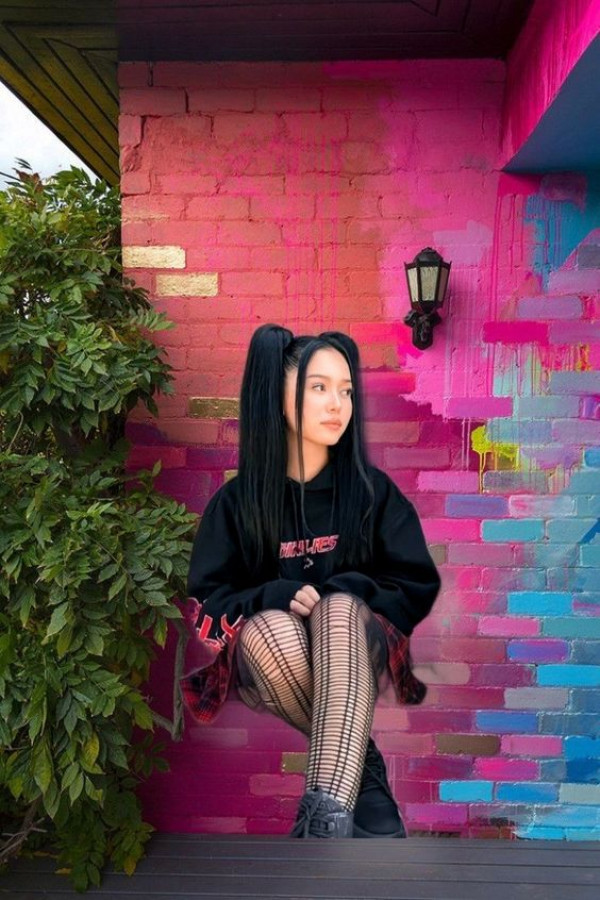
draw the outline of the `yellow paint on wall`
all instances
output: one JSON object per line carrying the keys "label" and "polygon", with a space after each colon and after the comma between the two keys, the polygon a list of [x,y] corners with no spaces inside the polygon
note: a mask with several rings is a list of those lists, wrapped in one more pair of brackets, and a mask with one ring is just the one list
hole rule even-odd
{"label": "yellow paint on wall", "polygon": [[218,419],[231,419],[239,417],[239,400],[234,398],[196,397],[190,397],[188,403],[188,414],[192,417]]}
{"label": "yellow paint on wall", "polygon": [[181,269],[185,268],[186,262],[185,250],[181,247],[164,245],[166,246],[125,246],[122,251],[123,265],[127,268],[150,268]]}
{"label": "yellow paint on wall", "polygon": [[585,344],[580,346],[579,344],[577,357],[575,363],[575,371],[590,371],[592,368],[589,355],[590,349],[589,345]]}
{"label": "yellow paint on wall", "polygon": [[432,558],[437,566],[444,565],[447,561],[447,545],[443,544],[434,544],[429,546],[429,550]]}
{"label": "yellow paint on wall", "polygon": [[514,444],[495,442],[490,439],[485,424],[473,430],[471,434],[471,448],[479,455],[479,491],[483,492],[483,475],[485,471],[508,470],[517,470],[519,466],[519,446]]}
{"label": "yellow paint on wall", "polygon": [[156,293],[160,296],[191,297],[195,296],[202,297],[215,297],[218,292],[218,273],[192,273],[194,274],[158,275],[156,281]]}
{"label": "yellow paint on wall", "polygon": [[282,772],[289,774],[305,774],[307,763],[307,753],[303,752],[283,752],[281,768]]}

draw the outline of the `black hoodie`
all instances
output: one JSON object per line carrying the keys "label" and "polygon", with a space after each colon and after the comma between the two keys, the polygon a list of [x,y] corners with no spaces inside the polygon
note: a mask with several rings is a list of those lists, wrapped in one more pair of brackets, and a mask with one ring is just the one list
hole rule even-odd
{"label": "black hoodie", "polygon": [[369,467],[375,492],[374,513],[374,553],[371,562],[354,571],[340,568],[338,545],[339,524],[331,519],[334,502],[334,467],[331,461],[316,477],[305,483],[305,521],[311,536],[304,538],[300,512],[300,484],[287,478],[278,579],[262,580],[251,577],[244,564],[241,548],[243,539],[239,524],[237,478],[233,478],[218,490],[207,506],[194,541],[188,580],[188,593],[202,604],[197,625],[201,639],[225,643],[246,619],[262,609],[288,610],[295,593],[305,585],[312,584],[321,596],[341,590],[359,597],[375,612],[383,615],[407,637],[429,612],[440,588],[440,579],[427,548],[416,510],[385,473],[374,467]]}

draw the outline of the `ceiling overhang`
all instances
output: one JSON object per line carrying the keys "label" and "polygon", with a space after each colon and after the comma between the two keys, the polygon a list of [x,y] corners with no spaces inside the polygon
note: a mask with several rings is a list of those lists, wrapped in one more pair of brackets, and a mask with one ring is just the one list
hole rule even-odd
{"label": "ceiling overhang", "polygon": [[136,61],[192,60],[197,61],[324,61],[379,59],[468,58],[505,58],[526,19],[533,0],[364,0],[223,0],[117,0],[120,59]]}
{"label": "ceiling overhang", "polygon": [[506,171],[518,173],[561,171],[587,171],[600,168],[600,118],[598,111],[600,104],[600,35],[588,46],[563,83],[557,95],[544,114],[533,132],[506,166]]}

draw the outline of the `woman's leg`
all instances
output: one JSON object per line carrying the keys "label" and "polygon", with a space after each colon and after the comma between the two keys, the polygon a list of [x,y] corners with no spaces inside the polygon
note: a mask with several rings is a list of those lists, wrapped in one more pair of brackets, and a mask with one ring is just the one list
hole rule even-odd
{"label": "woman's leg", "polygon": [[361,782],[366,751],[372,723],[377,691],[376,680],[367,635],[367,623],[370,612],[367,606],[350,595],[340,593],[326,596],[314,608],[310,617],[314,693],[307,773],[307,790],[321,789],[328,793],[349,810],[354,809]]}
{"label": "woman's leg", "polygon": [[[363,765],[365,749],[370,729],[376,692],[376,676],[385,666],[386,650],[365,626],[370,613],[364,604],[347,595],[339,594],[321,601],[310,620],[311,635],[317,651],[311,653],[304,623],[298,617],[282,611],[272,610],[259,613],[248,620],[240,634],[238,649],[244,666],[249,670],[253,686],[239,689],[242,700],[253,708],[262,701],[270,711],[307,735],[311,736],[313,685],[312,664],[318,670],[319,702],[316,712],[317,727],[313,728],[306,789],[292,836],[351,836],[351,813],[346,824],[344,812],[354,803],[364,774]],[[394,820],[389,834],[371,833],[369,807],[361,836],[397,836],[397,809],[389,788],[390,798],[374,797],[379,801],[376,818],[381,818],[382,808],[390,820],[390,807]],[[365,647],[368,633],[370,644],[366,652],[369,663],[365,670]],[[365,819],[364,799],[361,794],[361,817]],[[319,803],[319,812],[314,812],[315,792]],[[341,820],[341,824],[331,831],[332,823]]]}
{"label": "woman's leg", "polygon": [[[239,637],[238,649],[242,656],[242,663],[248,668],[260,699],[271,712],[308,736],[310,732],[313,684],[307,633],[301,620],[293,614],[278,610],[266,610],[251,617],[244,625]],[[243,701],[250,706],[256,706],[252,690],[240,688],[239,693]]]}

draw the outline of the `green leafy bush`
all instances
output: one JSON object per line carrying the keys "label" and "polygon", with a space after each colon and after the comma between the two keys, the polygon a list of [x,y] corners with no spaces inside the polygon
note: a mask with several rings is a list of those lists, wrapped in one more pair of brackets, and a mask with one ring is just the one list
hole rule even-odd
{"label": "green leafy bush", "polygon": [[151,733],[155,723],[170,725],[150,709],[144,689],[156,645],[165,645],[168,620],[181,618],[173,598],[182,596],[195,519],[185,508],[154,490],[152,483],[157,471],[127,475],[124,430],[127,413],[140,401],[155,412],[154,394],[169,391],[169,368],[149,335],[170,324],[152,308],[144,291],[122,276],[119,241],[119,200],[117,192],[75,168],[43,181],[23,164],[0,197],[0,565],[0,812],[9,824],[0,860],[16,852],[26,840],[50,842],[59,850],[59,860],[79,889],[99,883],[101,867],[107,859],[130,874],[134,869],[152,828],[143,822],[135,788],[140,778],[165,765]]}

